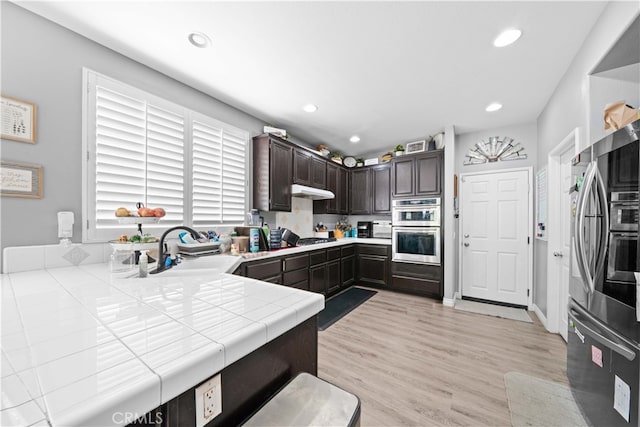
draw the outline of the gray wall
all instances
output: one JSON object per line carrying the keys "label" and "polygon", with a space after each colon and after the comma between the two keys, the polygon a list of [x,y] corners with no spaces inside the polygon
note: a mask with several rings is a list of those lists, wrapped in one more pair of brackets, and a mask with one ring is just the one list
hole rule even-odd
{"label": "gray wall", "polygon": [[[591,105],[589,90],[589,74],[614,45],[618,39],[639,13],[640,5],[636,2],[611,2],[606,8],[579,51],[537,120],[538,146],[538,169],[547,165],[549,152],[556,146],[577,126],[582,130],[579,134],[588,136],[582,145],[584,146],[595,141],[590,137],[589,120],[594,109],[602,111],[603,105]],[[546,316],[546,303],[548,287],[557,285],[547,283],[547,252],[552,249],[547,247],[547,242],[537,240],[534,257],[535,261],[535,301]]]}
{"label": "gray wall", "polygon": [[2,139],[2,159],[44,165],[44,195],[42,199],[1,197],[1,247],[57,243],[57,211],[68,210],[75,212],[73,242],[79,242],[81,238],[82,186],[81,180],[82,168],[82,67],[86,67],[235,126],[249,131],[252,136],[262,133],[263,122],[145,66],[4,0],[1,17],[2,55],[1,82],[3,94],[37,104],[37,144],[29,144]]}

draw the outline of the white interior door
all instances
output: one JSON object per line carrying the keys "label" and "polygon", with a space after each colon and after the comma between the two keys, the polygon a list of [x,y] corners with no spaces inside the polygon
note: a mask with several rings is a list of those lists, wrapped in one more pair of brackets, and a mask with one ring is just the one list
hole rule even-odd
{"label": "white interior door", "polygon": [[487,300],[527,306],[531,267],[529,263],[530,221],[529,172],[525,170],[516,170],[463,176],[461,180],[461,219],[462,295]]}
{"label": "white interior door", "polygon": [[548,159],[549,168],[548,191],[549,208],[548,212],[547,283],[547,290],[546,313],[542,312],[541,319],[549,331],[559,333],[566,342],[568,329],[567,320],[567,307],[569,295],[569,285],[571,276],[571,197],[570,192],[572,185],[571,172],[571,163],[579,144],[579,130],[577,127],[565,137],[550,153]]}
{"label": "white interior door", "polygon": [[568,305],[570,272],[570,253],[571,235],[570,231],[571,205],[570,191],[571,183],[571,161],[573,157],[573,149],[571,149],[561,155],[561,185],[560,189],[561,193],[560,218],[561,228],[561,251],[554,254],[554,258],[559,259],[560,264],[560,277],[557,279],[560,286],[559,292],[560,298],[559,332],[566,342],[567,338],[568,327],[567,323],[568,315],[567,309]]}

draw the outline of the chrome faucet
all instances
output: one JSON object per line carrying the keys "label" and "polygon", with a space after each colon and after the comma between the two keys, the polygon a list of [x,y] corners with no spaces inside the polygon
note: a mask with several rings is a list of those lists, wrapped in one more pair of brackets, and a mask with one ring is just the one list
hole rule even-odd
{"label": "chrome faucet", "polygon": [[165,239],[168,234],[173,231],[178,230],[184,230],[189,232],[195,241],[202,237],[199,232],[189,227],[183,226],[176,226],[171,228],[170,228],[163,233],[159,241],[159,250],[158,256],[157,267],[149,272],[151,274],[156,274],[171,268],[174,265],[173,262],[167,262],[168,257],[169,259],[170,254],[166,253],[165,245]]}

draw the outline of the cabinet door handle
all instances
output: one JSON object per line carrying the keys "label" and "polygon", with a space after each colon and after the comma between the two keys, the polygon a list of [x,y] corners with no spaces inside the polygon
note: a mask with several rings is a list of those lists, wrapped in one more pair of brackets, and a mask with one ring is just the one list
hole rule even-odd
{"label": "cabinet door handle", "polygon": [[469,234],[464,234],[464,238],[469,238]]}
{"label": "cabinet door handle", "polygon": [[562,252],[554,251],[553,254],[554,257],[563,257],[563,253]]}
{"label": "cabinet door handle", "polygon": [[465,247],[468,247],[469,245],[468,241],[467,243],[466,241],[464,244]]}

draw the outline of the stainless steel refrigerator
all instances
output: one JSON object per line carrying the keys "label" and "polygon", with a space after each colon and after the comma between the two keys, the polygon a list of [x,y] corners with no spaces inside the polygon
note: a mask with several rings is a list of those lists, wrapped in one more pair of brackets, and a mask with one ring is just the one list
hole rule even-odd
{"label": "stainless steel refrigerator", "polygon": [[571,197],[572,235],[567,360],[567,373],[574,398],[590,424],[597,426],[640,426],[638,416],[640,401],[638,390],[640,371],[640,314],[638,289],[635,272],[640,272],[638,233],[640,155],[639,151],[640,119],[593,144],[573,160]]}

